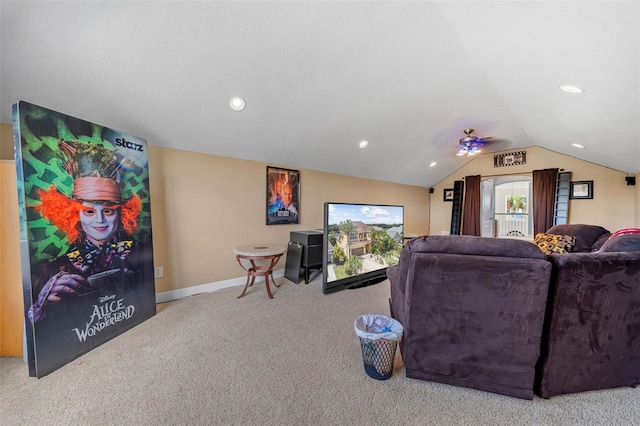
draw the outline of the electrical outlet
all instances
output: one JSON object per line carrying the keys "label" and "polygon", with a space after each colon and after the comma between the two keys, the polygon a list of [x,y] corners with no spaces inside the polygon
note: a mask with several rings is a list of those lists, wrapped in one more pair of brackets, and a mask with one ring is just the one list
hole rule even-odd
{"label": "electrical outlet", "polygon": [[155,279],[156,278],[162,278],[163,276],[163,267],[161,266],[157,267],[155,267],[154,272]]}

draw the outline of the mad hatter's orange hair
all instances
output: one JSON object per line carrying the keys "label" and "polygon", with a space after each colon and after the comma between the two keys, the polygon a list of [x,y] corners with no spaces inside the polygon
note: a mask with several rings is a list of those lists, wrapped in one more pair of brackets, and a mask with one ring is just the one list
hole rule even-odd
{"label": "mad hatter's orange hair", "polygon": [[141,209],[141,199],[135,194],[131,199],[120,205],[121,209],[120,221],[124,229],[128,234],[132,234],[137,229],[138,225],[137,219],[140,213]]}
{"label": "mad hatter's orange hair", "polygon": [[[80,211],[86,209],[81,202],[71,199],[57,191],[54,185],[47,190],[36,190],[41,198],[42,203],[35,208],[40,214],[65,233],[69,242],[73,243],[78,241],[82,234],[82,230],[79,219],[79,215]],[[141,201],[138,196],[134,196],[123,204],[114,204],[110,206],[116,208],[120,208],[120,221],[123,228],[128,234],[132,234],[136,230],[138,225],[137,221],[141,208]]]}

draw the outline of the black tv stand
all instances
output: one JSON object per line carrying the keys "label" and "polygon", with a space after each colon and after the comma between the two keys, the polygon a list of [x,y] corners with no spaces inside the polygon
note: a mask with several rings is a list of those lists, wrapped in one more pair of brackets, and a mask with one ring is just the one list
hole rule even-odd
{"label": "black tv stand", "polygon": [[386,274],[382,276],[379,276],[368,279],[362,280],[349,285],[345,288],[352,290],[350,289],[356,289],[376,284],[381,282],[387,279]]}

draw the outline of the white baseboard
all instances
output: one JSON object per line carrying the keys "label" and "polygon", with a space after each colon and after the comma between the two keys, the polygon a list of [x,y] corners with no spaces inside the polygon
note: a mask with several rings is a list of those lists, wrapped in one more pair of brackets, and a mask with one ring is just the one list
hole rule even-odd
{"label": "white baseboard", "polygon": [[[204,284],[189,287],[180,289],[156,293],[156,303],[163,303],[172,301],[202,293],[212,292],[226,288],[237,286],[243,286],[246,282],[247,277],[244,276],[227,280]],[[273,272],[274,279],[279,278],[284,276],[284,268]],[[263,282],[259,277],[255,285]]]}

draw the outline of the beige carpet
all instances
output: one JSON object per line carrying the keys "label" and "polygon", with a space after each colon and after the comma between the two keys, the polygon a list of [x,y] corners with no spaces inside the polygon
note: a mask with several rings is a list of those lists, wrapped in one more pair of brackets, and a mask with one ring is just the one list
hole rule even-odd
{"label": "beige carpet", "polygon": [[191,297],[166,304],[155,317],[41,379],[29,378],[26,364],[15,358],[0,358],[0,425],[73,424],[189,425],[589,425],[631,425],[640,423],[640,389],[624,388],[527,401],[474,390],[405,378],[402,361],[398,352],[393,377],[385,382],[371,379],[364,372],[359,344],[353,328],[354,318],[365,313],[388,313],[389,281],[366,288],[323,295],[319,277],[309,284],[294,284],[280,277],[282,287],[274,291],[275,298],[269,301],[263,283],[257,283],[243,299],[235,299],[242,289],[237,287]]}

